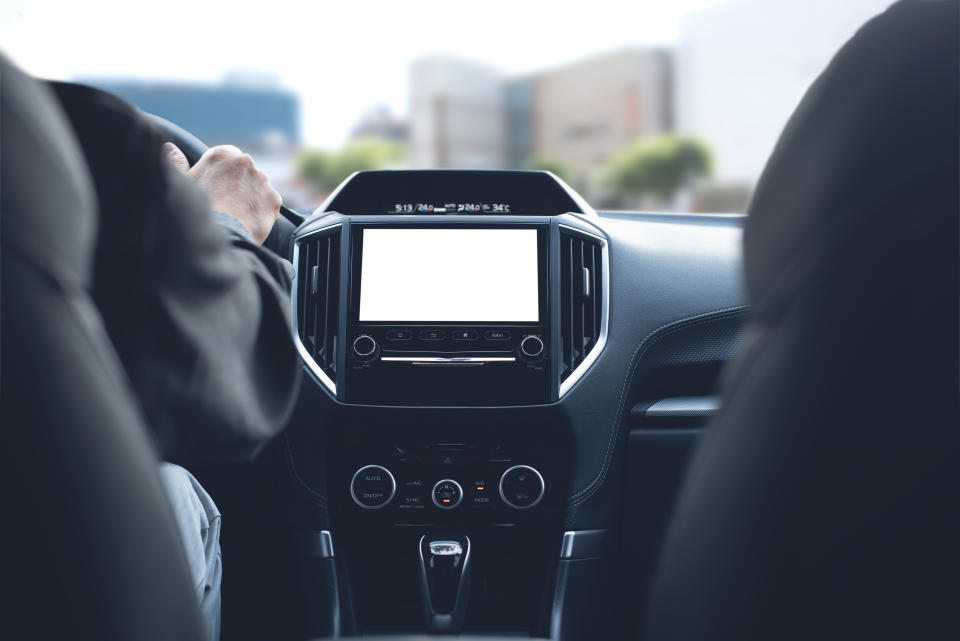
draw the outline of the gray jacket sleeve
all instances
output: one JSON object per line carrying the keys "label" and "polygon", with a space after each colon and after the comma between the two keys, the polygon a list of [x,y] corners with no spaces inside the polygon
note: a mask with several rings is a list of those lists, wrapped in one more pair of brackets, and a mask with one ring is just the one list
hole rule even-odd
{"label": "gray jacket sleeve", "polygon": [[300,368],[291,337],[290,306],[291,264],[255,243],[249,233],[231,217],[210,212],[205,199],[190,194],[192,184],[171,192],[171,197],[184,197],[183,207],[171,203],[170,224],[159,230],[153,278],[151,334],[142,345],[145,356],[134,379],[166,460],[176,461],[233,459],[251,455],[281,428],[293,406]]}
{"label": "gray jacket sleeve", "polygon": [[129,105],[103,92],[70,85],[53,86],[77,134],[95,182],[100,214],[93,296],[153,432],[162,458],[174,462],[222,461],[253,456],[266,440],[282,430],[296,399],[301,369],[292,338],[290,315],[291,264],[256,243],[243,230],[219,225],[205,195],[167,162],[161,150],[162,136]]}

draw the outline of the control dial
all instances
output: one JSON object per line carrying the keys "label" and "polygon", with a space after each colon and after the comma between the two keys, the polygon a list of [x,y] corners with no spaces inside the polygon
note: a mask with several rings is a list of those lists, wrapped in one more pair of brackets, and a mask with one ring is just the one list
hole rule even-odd
{"label": "control dial", "polygon": [[533,508],[541,501],[545,492],[545,483],[543,477],[535,468],[524,465],[517,465],[506,470],[500,479],[499,492],[501,500],[512,508],[520,510]]}
{"label": "control dial", "polygon": [[358,469],[352,477],[350,485],[350,494],[354,502],[359,506],[365,509],[379,509],[388,505],[396,493],[396,480],[390,471],[384,467],[377,465],[367,465]]}
{"label": "control dial", "polygon": [[375,339],[366,334],[361,334],[353,341],[352,349],[355,356],[362,361],[368,361],[372,360],[376,357],[379,347]]}
{"label": "control dial", "polygon": [[434,486],[431,494],[433,503],[439,508],[444,509],[451,509],[455,508],[461,503],[463,496],[463,489],[457,481],[450,479],[444,479],[437,482]]}
{"label": "control dial", "polygon": [[529,361],[534,361],[539,359],[543,356],[545,347],[542,339],[534,335],[528,335],[523,338],[519,345],[519,356],[523,359]]}

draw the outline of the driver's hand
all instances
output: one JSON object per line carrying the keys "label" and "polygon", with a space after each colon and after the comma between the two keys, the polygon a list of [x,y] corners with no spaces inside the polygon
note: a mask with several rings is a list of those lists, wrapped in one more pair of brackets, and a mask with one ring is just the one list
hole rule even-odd
{"label": "driver's hand", "polygon": [[164,144],[164,150],[172,164],[196,182],[210,197],[212,209],[232,216],[247,228],[256,242],[260,245],[265,241],[278,217],[282,199],[280,195],[270,184],[267,175],[257,169],[251,157],[230,145],[212,147],[206,151],[197,163],[191,168],[183,152],[170,142]]}

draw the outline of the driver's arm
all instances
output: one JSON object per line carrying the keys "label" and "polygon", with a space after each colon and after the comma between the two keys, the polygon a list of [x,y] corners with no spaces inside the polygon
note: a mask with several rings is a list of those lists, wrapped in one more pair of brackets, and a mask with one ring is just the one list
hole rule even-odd
{"label": "driver's arm", "polygon": [[[245,225],[250,237],[217,224],[210,207],[233,208],[214,200],[170,164],[158,133],[130,105],[103,93],[67,85],[55,88],[78,135],[96,185],[100,208],[100,227],[95,269],[94,297],[155,434],[164,459],[175,462],[230,459],[252,455],[266,439],[280,431],[291,410],[299,381],[299,362],[290,336],[290,264],[258,245],[270,230],[266,220],[248,225],[239,211],[226,212]],[[235,171],[234,199],[276,201],[267,190],[250,188]],[[219,196],[229,192],[222,180]]]}

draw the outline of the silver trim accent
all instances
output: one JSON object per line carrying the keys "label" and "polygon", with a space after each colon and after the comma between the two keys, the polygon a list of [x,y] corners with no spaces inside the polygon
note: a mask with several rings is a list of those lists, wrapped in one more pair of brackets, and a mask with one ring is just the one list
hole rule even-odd
{"label": "silver trim accent", "polygon": [[[462,486],[455,480],[447,478],[438,481],[433,487],[431,491],[431,499],[435,506],[441,509],[448,510],[456,508],[463,501],[464,494]],[[446,482],[453,483],[458,488],[460,495],[459,499],[454,503],[450,505],[441,505],[436,499],[435,493],[437,486]]]}
{"label": "silver trim accent", "polygon": [[[351,497],[356,504],[363,509],[374,510],[384,508],[392,501],[396,494],[396,482],[394,477],[388,469],[379,465],[372,464],[363,466],[356,471],[350,481],[349,489]],[[362,503],[356,496],[354,488],[354,483],[357,477],[368,469],[379,469],[386,473],[391,482],[391,491],[387,500],[379,505],[373,506],[369,506]]]}
{"label": "silver trim accent", "polygon": [[700,396],[696,397],[677,397],[662,399],[649,406],[644,413],[644,418],[687,418],[710,417],[717,413],[721,407],[720,398],[712,396]]}
{"label": "silver trim accent", "polygon": [[560,559],[582,559],[606,555],[607,540],[605,530],[581,530],[564,532],[561,546]]}
{"label": "silver trim accent", "polygon": [[[299,272],[299,261],[300,245],[306,240],[317,235],[330,235],[329,230],[342,226],[341,221],[333,224],[320,227],[294,239],[292,262],[296,273],[292,284],[291,299],[292,311],[291,315],[292,331],[295,347],[300,355],[303,362],[322,385],[336,397],[337,391],[336,383],[324,372],[310,354],[302,342],[299,334],[298,301],[298,290],[301,276]],[[336,302],[339,310],[339,301]],[[309,278],[308,274],[304,276],[305,278]]]}
{"label": "silver trim accent", "polygon": [[[514,509],[521,510],[530,509],[538,505],[543,498],[546,492],[546,485],[541,473],[530,465],[516,465],[509,468],[502,474],[498,485],[498,489],[501,500],[507,505]],[[534,473],[541,483],[541,492],[539,497],[532,503],[526,506],[517,506],[506,499],[503,489],[503,482],[507,475],[512,471],[521,468],[528,469]]]}
{"label": "silver trim accent", "polygon": [[[610,296],[609,291],[610,266],[608,242],[605,237],[573,226],[560,223],[557,228],[589,236],[597,240],[601,247],[601,256],[602,274],[601,282],[602,288],[601,329],[597,342],[586,357],[559,386],[559,399],[568,393],[598,359],[604,348],[607,340],[609,317]],[[560,331],[557,327],[555,331]]]}
{"label": "silver trim accent", "polygon": [[458,541],[433,541],[428,544],[431,554],[435,556],[446,556],[461,555],[463,552],[463,547]]}
{"label": "silver trim accent", "polygon": [[389,357],[381,357],[380,361],[397,362],[436,363],[474,363],[497,362],[512,362],[516,361],[516,357],[438,357],[416,356],[393,356]]}
{"label": "silver trim accent", "polygon": [[[545,347],[544,343],[538,336],[532,335],[528,335],[521,340],[520,345],[520,349],[523,354],[530,358],[535,358],[543,354]],[[525,342],[531,339],[536,340],[540,344],[540,348],[538,352],[534,354],[529,353],[524,347]]]}
{"label": "silver trim accent", "polygon": [[[375,353],[377,348],[377,344],[375,340],[370,336],[366,334],[362,334],[357,336],[353,342],[352,347],[353,350],[356,355],[362,357],[366,357],[371,355]],[[365,353],[361,353],[357,348],[356,343],[360,340],[365,338],[369,339],[372,343],[372,347],[370,351]]]}
{"label": "silver trim accent", "polygon": [[309,558],[316,558],[329,559],[334,558],[334,550],[332,540],[332,533],[328,530],[301,530],[299,529],[294,531],[299,550],[301,556]]}
{"label": "silver trim accent", "polygon": [[321,558],[334,558],[335,554],[332,539],[332,533],[328,530],[321,530],[319,536],[320,554]]}

